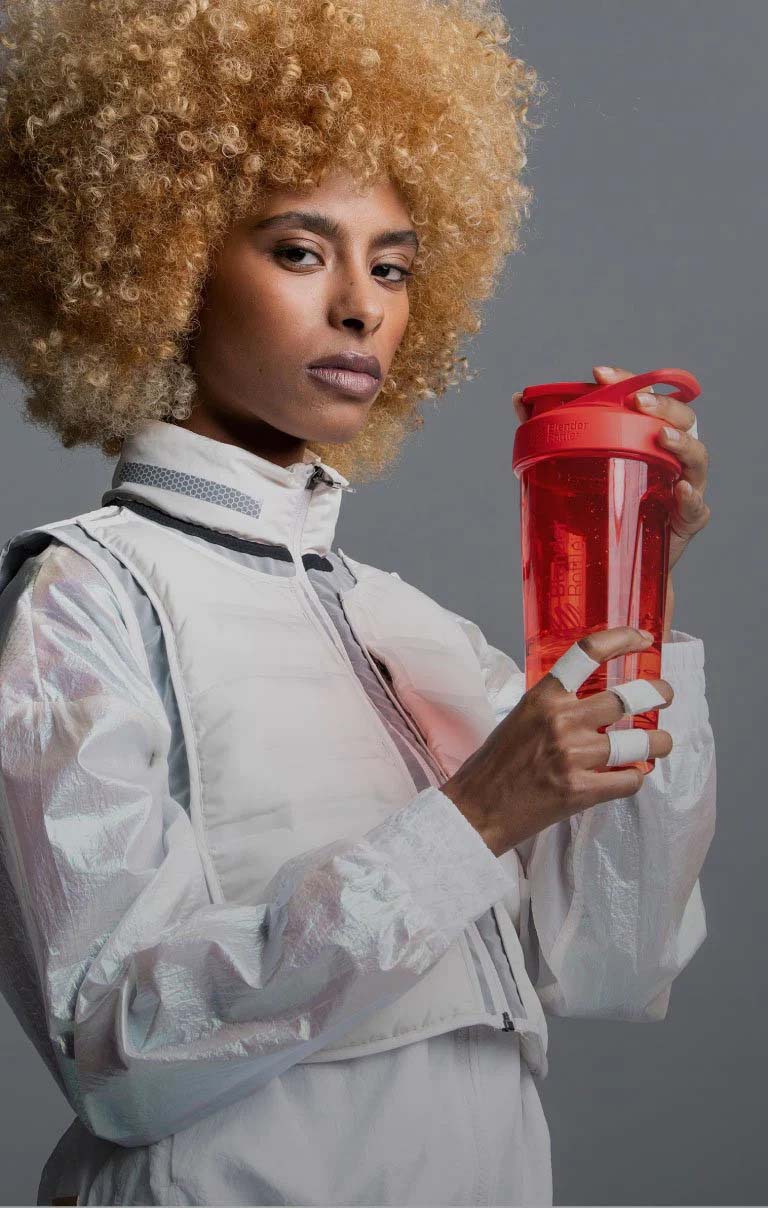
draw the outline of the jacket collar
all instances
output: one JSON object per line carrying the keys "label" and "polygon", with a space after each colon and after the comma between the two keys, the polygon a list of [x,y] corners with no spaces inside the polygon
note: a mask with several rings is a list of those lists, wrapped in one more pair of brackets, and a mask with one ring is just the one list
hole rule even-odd
{"label": "jacket collar", "polygon": [[284,467],[234,445],[195,433],[167,421],[151,420],[125,439],[112,478],[112,487],[103,494],[101,504],[118,503],[122,496],[140,500],[178,517],[235,536],[287,546],[295,558],[312,551],[325,555],[332,546],[343,490],[354,490],[344,476],[306,449],[303,460]]}

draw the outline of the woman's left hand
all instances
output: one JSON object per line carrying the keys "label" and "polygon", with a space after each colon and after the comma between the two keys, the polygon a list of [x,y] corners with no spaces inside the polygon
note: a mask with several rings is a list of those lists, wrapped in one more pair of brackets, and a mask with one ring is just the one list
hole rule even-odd
{"label": "woman's left hand", "polygon": [[[681,463],[682,474],[674,489],[674,505],[670,519],[671,525],[669,571],[678,562],[692,537],[706,526],[710,518],[710,509],[703,497],[706,488],[709,457],[706,445],[687,431],[693,426],[696,416],[690,405],[661,394],[646,390],[630,396],[630,402],[640,411],[664,420],[665,424],[657,438],[661,446],[674,454]],[[633,376],[632,372],[616,367],[595,366],[592,372],[598,385],[606,385]],[[671,578],[668,583],[667,614],[665,621],[665,639],[669,634],[674,597]],[[526,418],[518,392],[513,398],[516,413],[521,422]],[[652,406],[644,406],[641,400],[644,395],[650,398]],[[667,426],[676,435],[668,435]]]}

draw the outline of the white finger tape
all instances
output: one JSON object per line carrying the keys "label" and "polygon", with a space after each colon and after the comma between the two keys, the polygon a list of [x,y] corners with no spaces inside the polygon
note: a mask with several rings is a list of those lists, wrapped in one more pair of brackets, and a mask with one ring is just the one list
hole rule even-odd
{"label": "white finger tape", "polygon": [[650,745],[648,731],[638,728],[606,731],[610,746],[610,753],[605,766],[610,767],[647,760]]}
{"label": "white finger tape", "polygon": [[644,679],[636,679],[619,685],[612,685],[609,690],[616,694],[625,706],[625,714],[633,715],[666,704],[665,699],[652,683]]}
{"label": "white finger tape", "polygon": [[549,673],[559,680],[568,691],[576,691],[601,663],[591,658],[576,641],[560,656],[550,669]]}

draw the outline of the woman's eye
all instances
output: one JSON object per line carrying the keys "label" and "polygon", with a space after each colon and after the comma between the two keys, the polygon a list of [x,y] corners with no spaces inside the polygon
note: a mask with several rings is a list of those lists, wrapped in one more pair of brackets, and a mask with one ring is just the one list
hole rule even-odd
{"label": "woman's eye", "polygon": [[[292,257],[306,255],[315,256],[319,255],[311,249],[307,249],[297,245],[275,248],[274,255],[280,259],[284,258],[294,264],[302,263]],[[403,275],[395,281],[388,277],[389,282],[398,285],[414,274],[410,271],[401,266],[393,264],[379,264],[374,268],[388,270],[392,269]]]}
{"label": "woman's eye", "polygon": [[404,282],[407,278],[413,275],[412,271],[406,269],[401,266],[393,264],[384,264],[375,266],[378,268],[383,268],[386,270],[393,269],[402,274],[396,283]]}
{"label": "woman's eye", "polygon": [[[315,251],[298,246],[285,246],[276,249],[274,254],[279,258],[288,257],[296,254],[303,255],[317,255]],[[292,260],[291,263],[299,263],[295,260]]]}

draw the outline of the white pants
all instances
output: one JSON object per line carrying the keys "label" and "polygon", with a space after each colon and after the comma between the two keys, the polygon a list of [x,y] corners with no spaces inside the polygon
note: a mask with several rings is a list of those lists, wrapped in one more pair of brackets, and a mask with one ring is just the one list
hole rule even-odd
{"label": "white pants", "polygon": [[81,1204],[346,1205],[552,1205],[552,1182],[549,1132],[534,1078],[520,1057],[517,1036],[475,1025],[384,1052],[355,1059],[295,1065],[252,1096],[156,1144],[138,1149],[117,1149],[81,1193]]}

